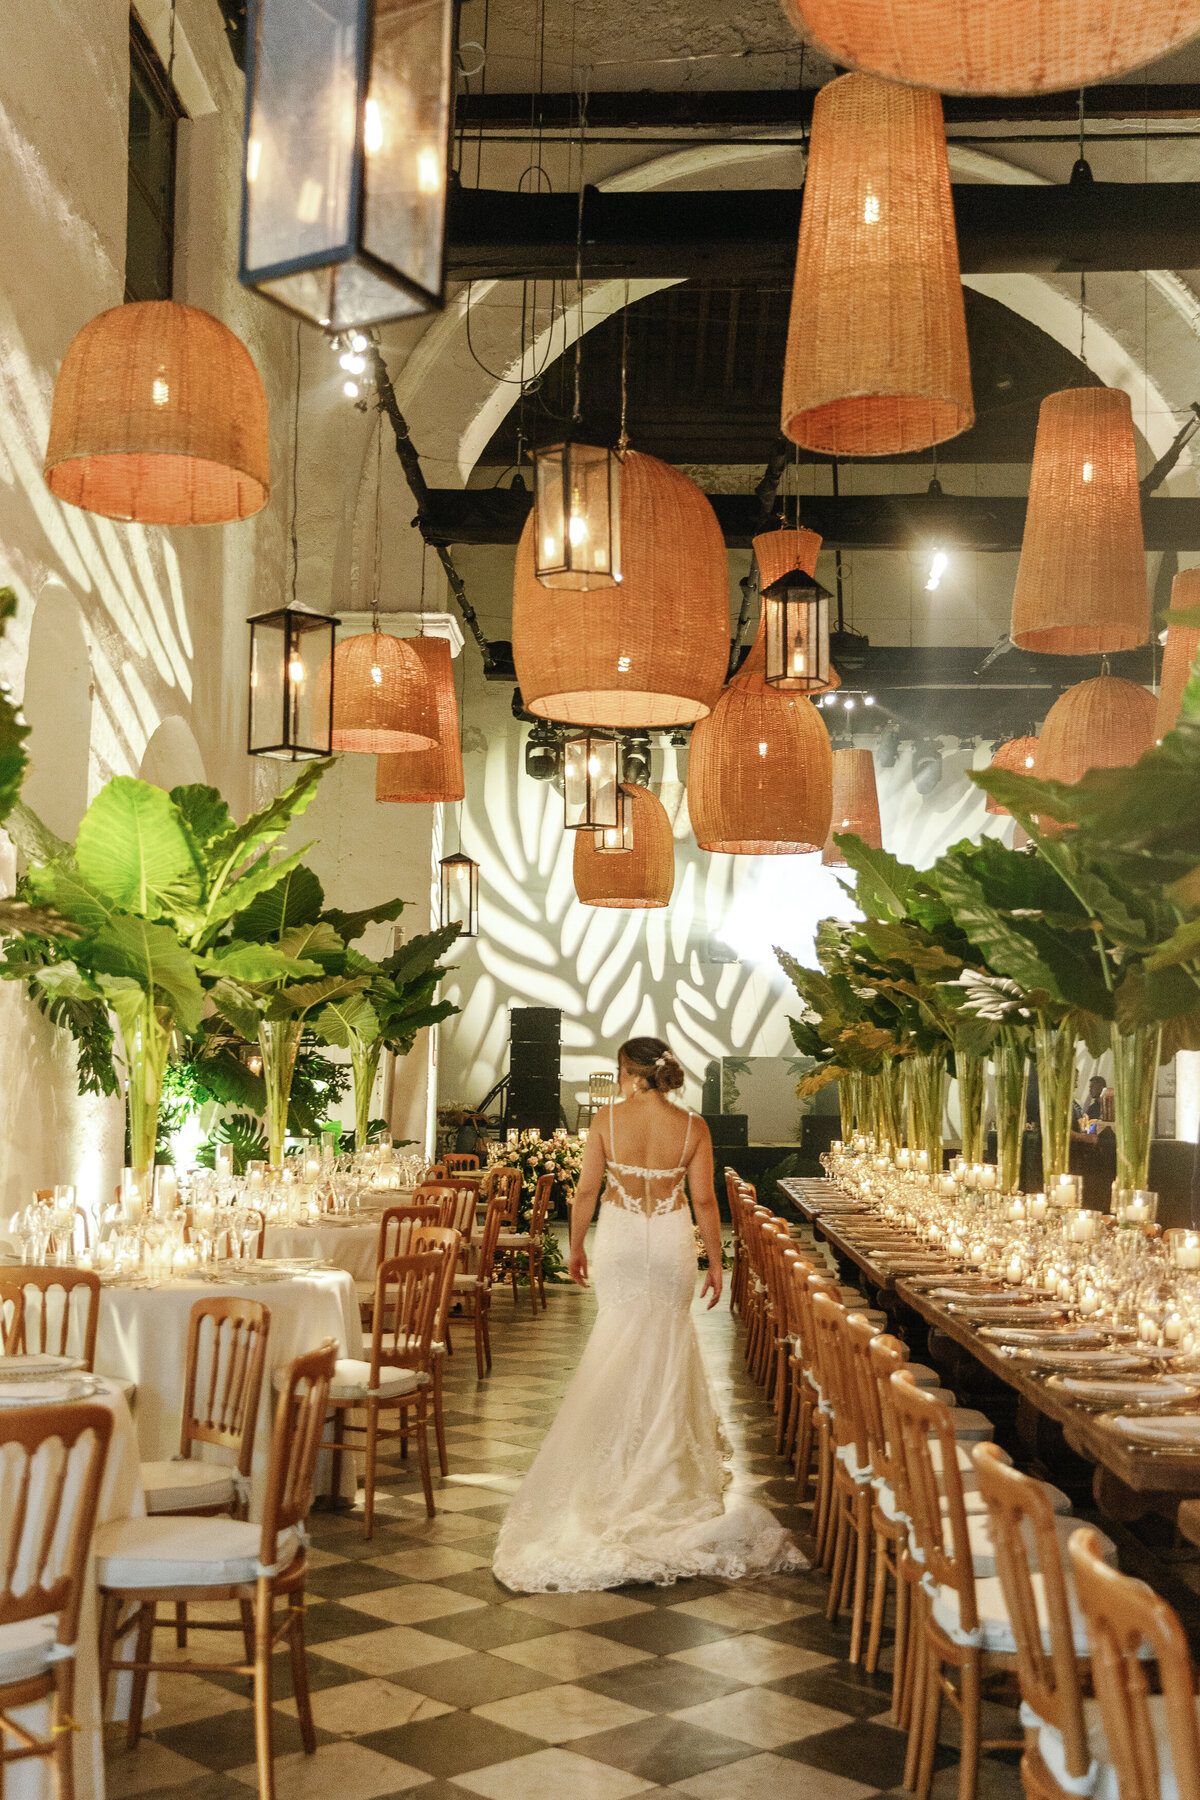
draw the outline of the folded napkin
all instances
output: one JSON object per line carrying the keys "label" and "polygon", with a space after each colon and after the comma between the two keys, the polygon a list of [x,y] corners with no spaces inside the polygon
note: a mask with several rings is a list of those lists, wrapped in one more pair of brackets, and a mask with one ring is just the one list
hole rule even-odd
{"label": "folded napkin", "polygon": [[0,1405],[18,1406],[59,1401],[68,1398],[72,1392],[75,1384],[68,1380],[61,1379],[6,1383],[0,1391]]}
{"label": "folded napkin", "polygon": [[1084,1397],[1121,1399],[1142,1398],[1166,1401],[1182,1400],[1196,1394],[1197,1388],[1169,1377],[1125,1380],[1118,1382],[1082,1378],[1066,1375],[1060,1380],[1063,1391]]}
{"label": "folded napkin", "polygon": [[1163,1417],[1145,1417],[1118,1415],[1111,1417],[1108,1423],[1128,1438],[1166,1447],[1175,1444],[1189,1448],[1200,1447],[1200,1414]]}
{"label": "folded napkin", "polygon": [[1051,1326],[1036,1328],[1024,1328],[1013,1326],[989,1326],[981,1327],[979,1335],[1013,1345],[1039,1346],[1052,1348],[1060,1346],[1066,1349],[1078,1344],[1102,1345],[1105,1334],[1090,1327]]}
{"label": "folded napkin", "polygon": [[989,1304],[992,1299],[1009,1304],[1016,1304],[1016,1297],[1009,1291],[997,1288],[958,1288],[941,1286],[931,1289],[932,1298],[968,1303]]}
{"label": "folded napkin", "polygon": [[1020,1349],[1016,1353],[1021,1359],[1045,1362],[1053,1361],[1056,1366],[1066,1369],[1102,1368],[1112,1371],[1144,1367],[1143,1359],[1124,1351],[1104,1348],[1093,1349],[1059,1350],[1048,1346],[1040,1348]]}

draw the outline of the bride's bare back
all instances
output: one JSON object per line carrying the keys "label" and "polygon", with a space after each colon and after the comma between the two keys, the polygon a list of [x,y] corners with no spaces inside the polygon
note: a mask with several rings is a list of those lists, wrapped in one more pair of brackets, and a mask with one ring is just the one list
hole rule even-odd
{"label": "bride's bare back", "polygon": [[650,1217],[672,1212],[688,1205],[685,1177],[698,1140],[694,1116],[654,1093],[644,1093],[609,1106],[600,1125],[607,1179],[604,1200]]}

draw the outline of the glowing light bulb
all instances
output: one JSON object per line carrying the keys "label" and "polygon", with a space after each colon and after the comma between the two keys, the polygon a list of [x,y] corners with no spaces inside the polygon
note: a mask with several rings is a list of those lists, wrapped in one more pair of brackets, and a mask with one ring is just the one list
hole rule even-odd
{"label": "glowing light bulb", "polygon": [[426,146],[417,153],[417,179],[419,192],[425,195],[432,196],[437,194],[441,187],[441,160],[436,149]]}
{"label": "glowing light bulb", "polygon": [[880,203],[879,196],[873,192],[868,191],[864,199],[863,216],[863,222],[869,224],[877,223],[880,218]]}
{"label": "glowing light bulb", "polygon": [[166,380],[160,377],[153,379],[151,393],[153,405],[164,406],[168,404],[170,396],[169,385]]}
{"label": "glowing light bulb", "polygon": [[372,683],[377,686],[382,685],[383,678],[380,666],[372,666],[370,673]]}
{"label": "glowing light bulb", "polygon": [[1094,465],[1090,462],[1084,462],[1082,469],[1082,479],[1085,483],[1089,483],[1093,480],[1094,474]]}
{"label": "glowing light bulb", "polygon": [[454,875],[457,880],[462,881],[466,879],[467,875],[467,869],[465,865],[460,864],[454,866]]}
{"label": "glowing light bulb", "polygon": [[934,553],[925,587],[926,591],[935,591],[940,585],[940,581],[948,566],[948,555],[940,550]]}
{"label": "glowing light bulb", "polygon": [[365,357],[353,352],[345,352],[339,359],[339,364],[342,369],[352,374],[360,374],[366,369]]}
{"label": "glowing light bulb", "polygon": [[350,336],[350,344],[353,351],[361,353],[368,347],[368,339],[362,334],[358,332],[353,332]]}
{"label": "glowing light bulb", "polygon": [[356,381],[348,380],[343,384],[343,394],[348,398],[353,400],[359,398],[359,387]]}
{"label": "glowing light bulb", "polygon": [[248,183],[253,183],[257,178],[260,170],[262,154],[262,144],[260,140],[251,137],[247,146],[246,177]]}
{"label": "glowing light bulb", "polygon": [[852,710],[855,708],[856,702],[853,697],[847,697],[844,702],[845,710]]}
{"label": "glowing light bulb", "polygon": [[568,524],[568,535],[569,541],[574,547],[580,544],[587,538],[587,524],[585,519],[576,513],[572,512]]}
{"label": "glowing light bulb", "polygon": [[547,535],[543,537],[543,558],[548,562],[555,560],[557,555],[557,542],[555,536]]}
{"label": "glowing light bulb", "polygon": [[863,702],[864,706],[869,707],[873,707],[875,703],[875,697],[872,695],[865,695]]}
{"label": "glowing light bulb", "polygon": [[600,765],[599,760],[595,755],[591,755],[588,760],[587,768],[589,776],[594,777],[598,775],[600,771]]}
{"label": "glowing light bulb", "polygon": [[384,140],[383,124],[378,102],[374,99],[368,97],[364,110],[364,127],[363,136],[364,148],[367,154],[376,154],[382,149]]}
{"label": "glowing light bulb", "polygon": [[768,752],[768,744],[765,742],[760,742],[758,748],[760,756],[765,758]]}
{"label": "glowing light bulb", "polygon": [[629,671],[631,664],[631,658],[627,655],[623,655],[618,658],[617,667],[619,673],[624,673]]}
{"label": "glowing light bulb", "polygon": [[304,664],[298,658],[293,658],[288,665],[288,677],[293,683],[298,685],[304,682],[305,676]]}
{"label": "glowing light bulb", "polygon": [[807,658],[805,650],[802,646],[798,645],[793,649],[792,666],[792,673],[798,676],[803,676],[807,671]]}

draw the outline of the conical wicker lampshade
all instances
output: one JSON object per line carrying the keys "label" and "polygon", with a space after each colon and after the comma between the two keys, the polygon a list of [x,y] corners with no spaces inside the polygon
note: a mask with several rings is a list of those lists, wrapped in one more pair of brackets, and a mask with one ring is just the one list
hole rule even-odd
{"label": "conical wicker lampshade", "polygon": [[[1015,772],[1019,774],[1032,774],[1036,766],[1038,739],[1032,736],[1025,736],[1010,740],[1000,745],[991,760],[990,767]],[[1009,816],[1008,809],[988,794],[986,798],[986,811],[991,814]]]}
{"label": "conical wicker lampshade", "polygon": [[[333,656],[333,714],[332,747],[335,751],[382,755],[408,751],[427,751],[437,743],[438,718],[436,697],[427,667],[412,647],[415,640],[403,639],[379,631],[348,637],[336,646]],[[327,693],[331,666],[327,663],[318,676],[318,705]]]}
{"label": "conical wicker lampshade", "polygon": [[[1034,773],[1038,777],[1074,785],[1089,769],[1123,767],[1135,764],[1154,742],[1156,698],[1140,684],[1106,675],[1076,685],[1061,695],[1046,715],[1038,741]],[[1043,817],[1040,828],[1052,835],[1067,828],[1055,821]]]}
{"label": "conical wicker lampshade", "polygon": [[674,882],[674,842],[670,819],[658,798],[646,788],[624,782],[625,807],[632,809],[632,848],[628,851],[597,851],[594,831],[576,831],[574,853],[574,881],[577,897],[585,905],[618,909],[640,910],[665,907],[671,898]]}
{"label": "conical wicker lampshade", "polygon": [[44,472],[51,491],[60,499],[108,518],[162,525],[198,525],[237,521],[261,510],[270,493],[267,402],[261,379],[247,349],[225,325],[203,310],[173,301],[127,303],[102,313],[82,328],[67,350],[56,382]]}
{"label": "conical wicker lampshade", "polygon": [[867,69],[887,78],[949,93],[1026,94],[1089,86],[1152,62],[1200,32],[1200,20],[1190,0],[783,0],[783,9],[799,32],[837,64]]}
{"label": "conical wicker lampshade", "polygon": [[1172,582],[1171,607],[1167,614],[1167,635],[1162,665],[1155,723],[1155,737],[1159,740],[1175,727],[1179,717],[1184,692],[1189,680],[1192,666],[1200,649],[1200,628],[1172,623],[1172,611],[1200,607],[1200,569],[1189,569],[1179,573]]}
{"label": "conical wicker lampshade", "polygon": [[1041,402],[1021,555],[1014,591],[1011,636],[1018,648],[1060,655],[1103,654],[1143,645],[1148,635],[1148,599],[1134,434],[1129,396],[1120,390],[1097,387],[1066,390],[1048,396]]}
{"label": "conical wicker lampshade", "polygon": [[822,849],[832,817],[832,754],[828,735],[816,707],[806,698],[771,687],[765,680],[762,626],[741,672],[727,687],[710,716],[699,723],[692,735],[688,768],[688,803],[693,832],[701,849],[732,854],[759,855],[802,854]]}
{"label": "conical wicker lampshade", "polygon": [[514,582],[513,653],[524,706],[533,714],[574,724],[620,727],[680,725],[703,717],[718,700],[729,653],[729,579],[724,539],[712,507],[696,485],[676,469],[652,457],[630,451],[620,467],[622,584],[568,597],[539,583],[534,575],[532,514],[518,544]]}
{"label": "conical wicker lampshade", "polygon": [[438,742],[427,748],[383,756],[378,758],[376,772],[376,800],[380,802],[432,803],[461,801],[465,794],[457,702],[450,645],[444,638],[429,636],[404,640],[426,669],[432,686]]}
{"label": "conical wicker lampshade", "polygon": [[817,561],[822,541],[820,534],[806,529],[783,528],[762,533],[753,538],[752,545],[760,576],[760,587],[764,590],[797,568],[815,578]]}
{"label": "conical wicker lampshade", "polygon": [[873,752],[865,748],[842,748],[832,751],[832,811],[830,828],[822,853],[823,865],[831,867],[847,866],[845,856],[833,840],[835,834],[850,833],[859,837],[871,848],[882,849],[881,829]]}
{"label": "conical wicker lampshade", "polygon": [[925,449],[963,432],[974,420],[965,320],[941,101],[937,94],[889,84],[869,75],[849,74],[824,86],[816,97],[784,368],[781,429],[794,442],[829,455],[882,456]]}

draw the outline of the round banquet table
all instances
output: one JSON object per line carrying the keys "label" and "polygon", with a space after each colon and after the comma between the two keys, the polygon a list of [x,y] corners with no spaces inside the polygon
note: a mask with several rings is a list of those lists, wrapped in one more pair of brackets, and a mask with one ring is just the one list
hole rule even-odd
{"label": "round banquet table", "polygon": [[265,1232],[264,1253],[267,1258],[311,1259],[328,1263],[348,1272],[356,1282],[372,1287],[375,1279],[380,1214],[365,1217],[331,1215],[314,1224],[267,1224]]}
{"label": "round banquet table", "polygon": [[[142,1461],[168,1460],[178,1452],[181,1402],[185,1369],[188,1323],[191,1307],[198,1298],[236,1296],[261,1301],[270,1311],[268,1348],[252,1467],[251,1518],[260,1519],[275,1399],[270,1373],[330,1338],[336,1342],[338,1358],[363,1356],[363,1343],[356,1289],[351,1275],[343,1269],[314,1270],[277,1279],[267,1265],[257,1274],[252,1264],[241,1279],[173,1278],[150,1286],[124,1285],[121,1278],[103,1278],[95,1363],[98,1370],[136,1382],[136,1430]],[[355,1458],[343,1458],[342,1496],[353,1499],[356,1489]]]}

